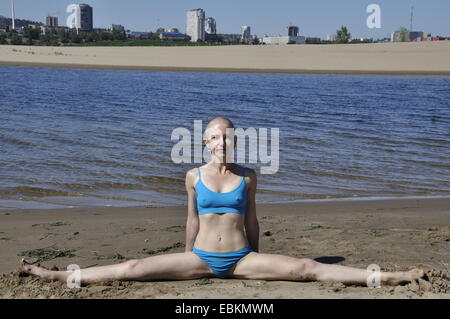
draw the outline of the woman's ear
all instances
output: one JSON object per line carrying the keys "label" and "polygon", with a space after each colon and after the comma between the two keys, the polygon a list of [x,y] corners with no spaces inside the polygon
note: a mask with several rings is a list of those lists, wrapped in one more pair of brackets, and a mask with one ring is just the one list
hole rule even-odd
{"label": "woman's ear", "polygon": [[207,145],[210,143],[209,139],[204,139],[203,141],[206,148],[209,153],[211,153],[211,150],[209,146]]}

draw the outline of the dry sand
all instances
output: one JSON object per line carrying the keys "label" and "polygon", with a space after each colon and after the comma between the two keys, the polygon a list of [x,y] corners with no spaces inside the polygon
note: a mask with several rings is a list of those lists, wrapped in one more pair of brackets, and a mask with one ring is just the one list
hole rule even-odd
{"label": "dry sand", "polygon": [[313,73],[393,74],[450,75],[450,41],[440,41],[438,42],[358,44],[340,45],[299,45],[277,46],[222,46],[200,47],[58,47],[14,46],[0,45],[0,65],[12,65],[57,67],[150,70],[199,71],[241,72]]}
{"label": "dry sand", "polygon": [[40,257],[27,257],[33,262],[40,258],[43,266],[64,269],[72,263],[85,267],[119,263],[128,259],[148,257],[155,254],[164,254],[184,251],[186,207],[150,208],[95,208],[85,209],[0,211],[0,274],[0,298],[219,298],[450,298],[450,282],[448,278],[450,249],[450,199],[414,199],[347,201],[331,201],[257,205],[261,231],[260,242],[261,252],[313,258],[319,261],[364,268],[371,264],[377,264],[385,271],[407,270],[418,266],[426,270],[427,278],[403,286],[374,289],[324,282],[253,281],[212,279],[185,281],[137,282],[116,282],[93,285],[79,289],[70,289],[60,282],[45,283],[37,278],[24,275],[18,269],[19,256],[41,253]]}

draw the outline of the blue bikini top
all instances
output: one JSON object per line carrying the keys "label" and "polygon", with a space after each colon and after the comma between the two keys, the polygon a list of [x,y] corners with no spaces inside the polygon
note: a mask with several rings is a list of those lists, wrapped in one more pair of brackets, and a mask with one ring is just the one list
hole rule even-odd
{"label": "blue bikini top", "polygon": [[203,182],[201,177],[200,168],[198,168],[198,172],[199,180],[195,186],[197,198],[197,209],[198,215],[202,215],[216,213],[230,213],[245,214],[247,209],[247,186],[245,182],[245,175],[243,174],[242,180],[239,186],[230,192],[222,193],[215,192],[207,188]]}

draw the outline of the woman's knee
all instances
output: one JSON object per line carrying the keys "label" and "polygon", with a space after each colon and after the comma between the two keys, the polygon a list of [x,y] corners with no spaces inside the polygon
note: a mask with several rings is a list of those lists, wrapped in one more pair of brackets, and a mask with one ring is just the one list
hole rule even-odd
{"label": "woman's knee", "polygon": [[316,280],[317,278],[317,267],[319,263],[311,259],[306,258],[302,258],[297,261],[294,268],[293,275],[295,280]]}
{"label": "woman's knee", "polygon": [[141,262],[141,260],[135,259],[131,259],[121,264],[121,273],[122,277],[126,277],[129,276],[135,272]]}

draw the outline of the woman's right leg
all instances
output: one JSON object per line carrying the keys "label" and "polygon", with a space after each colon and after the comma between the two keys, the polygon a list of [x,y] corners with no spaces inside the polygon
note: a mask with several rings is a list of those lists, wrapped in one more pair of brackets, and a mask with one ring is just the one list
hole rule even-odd
{"label": "woman's right leg", "polygon": [[[367,285],[367,280],[371,274],[366,269],[362,269],[346,266],[325,264],[317,262],[311,259],[303,258],[300,259],[288,256],[272,254],[262,254],[253,252],[248,255],[238,262],[232,274],[232,278],[241,279],[272,280],[279,280],[302,281],[306,280],[321,281],[332,281],[350,284]],[[419,269],[414,269],[410,271],[398,272],[379,272],[380,285],[397,285],[404,282],[410,282],[423,276],[423,270]]]}
{"label": "woman's right leg", "polygon": [[[211,277],[212,273],[208,266],[191,251],[186,253],[181,253],[155,256],[142,259],[134,259],[119,264],[80,269],[80,277],[81,285],[111,280],[136,281],[161,280],[187,280],[207,277]],[[70,271],[53,271],[32,265],[23,260],[21,261],[22,267],[25,272],[38,276],[47,281],[56,281],[67,282],[68,277],[74,273]]]}

